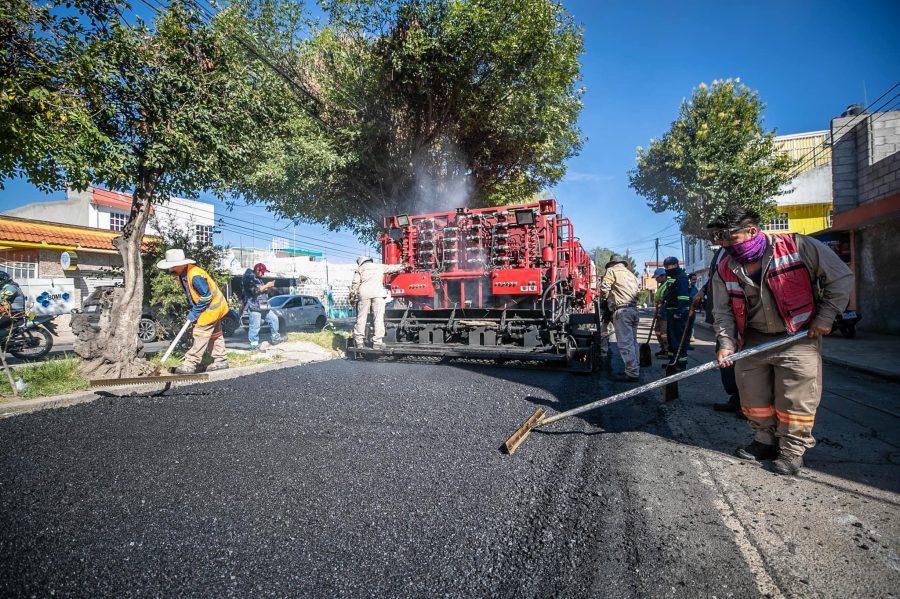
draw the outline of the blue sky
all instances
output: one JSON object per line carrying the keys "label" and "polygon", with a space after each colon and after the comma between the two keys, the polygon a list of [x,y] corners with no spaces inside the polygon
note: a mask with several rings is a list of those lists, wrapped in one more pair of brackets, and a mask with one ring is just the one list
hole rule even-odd
{"label": "blue sky", "polygon": [[[634,166],[635,148],[666,131],[682,101],[698,83],[736,76],[759,93],[766,105],[765,125],[783,134],[828,129],[830,120],[852,103],[873,100],[900,78],[900,2],[751,1],[615,2],[567,0],[563,2],[584,29],[583,84],[586,90],[580,126],[588,139],[580,155],[568,161],[568,176],[551,190],[575,225],[576,233],[587,247],[602,245],[622,252],[629,248],[640,262],[652,258],[653,238],[658,234],[668,246],[661,253],[680,255],[677,231],[670,214],[654,214],[628,186],[627,171]],[[0,211],[46,197],[25,182],[11,180],[0,193]],[[260,208],[238,206],[231,215],[218,206],[217,212],[258,223],[260,227],[285,227]],[[356,247],[351,234],[329,232],[317,226],[300,226],[296,232]],[[236,246],[241,240],[237,234],[227,231],[223,240]],[[265,244],[272,231],[256,232],[258,245]],[[291,227],[283,232],[290,239]],[[249,233],[242,240],[249,245]],[[346,253],[333,258],[347,259]]]}

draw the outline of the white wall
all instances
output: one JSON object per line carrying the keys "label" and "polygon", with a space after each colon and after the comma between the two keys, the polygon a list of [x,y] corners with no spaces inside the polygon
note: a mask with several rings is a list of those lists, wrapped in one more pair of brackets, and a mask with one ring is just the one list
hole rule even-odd
{"label": "white wall", "polygon": [[809,204],[820,204],[832,202],[833,194],[831,164],[804,171],[790,182],[790,191],[776,196],[777,206],[791,206]]}

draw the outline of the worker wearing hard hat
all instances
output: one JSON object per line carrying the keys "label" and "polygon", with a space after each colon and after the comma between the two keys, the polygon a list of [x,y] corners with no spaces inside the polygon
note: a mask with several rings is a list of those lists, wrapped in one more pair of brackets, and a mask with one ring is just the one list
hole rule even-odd
{"label": "worker wearing hard hat", "polygon": [[639,288],[637,278],[628,266],[628,261],[621,256],[613,255],[605,266],[606,272],[602,278],[599,290],[601,297],[605,299],[612,315],[618,349],[625,366],[624,374],[616,379],[625,382],[639,382],[639,366],[637,334],[639,315],[636,305]]}
{"label": "worker wearing hard hat", "polygon": [[174,372],[178,374],[188,374],[197,372],[205,353],[210,353],[214,362],[206,368],[206,372],[228,368],[225,345],[222,330],[222,319],[230,311],[225,297],[212,277],[203,269],[197,266],[195,260],[187,259],[182,249],[170,249],[165,252],[165,259],[157,263],[158,268],[167,270],[178,278],[185,291],[187,302],[190,308],[187,319],[193,323],[193,342],[191,347],[186,353],[182,364]]}
{"label": "worker wearing hard hat", "polygon": [[350,304],[357,304],[357,318],[353,333],[353,338],[357,347],[363,347],[365,338],[368,316],[370,309],[374,314],[374,329],[372,341],[372,347],[377,348],[382,346],[385,333],[384,318],[385,308],[389,293],[384,284],[384,276],[402,271],[407,268],[404,264],[385,264],[375,263],[369,256],[359,256],[357,260],[357,268],[354,274],[350,291]]}
{"label": "worker wearing hard hat", "polygon": [[[741,405],[754,433],[753,443],[737,449],[739,458],[750,460],[773,460],[773,470],[778,474],[795,475],[802,469],[804,452],[815,444],[812,430],[822,391],[821,337],[829,333],[836,315],[847,306],[854,283],[852,271],[832,250],[816,239],[796,234],[767,234],[761,230],[758,212],[734,206],[707,225],[727,253],[712,275],[715,326],[718,343],[717,357],[722,367],[734,364]],[[734,362],[728,358],[742,347],[751,347],[806,329],[807,339]]]}

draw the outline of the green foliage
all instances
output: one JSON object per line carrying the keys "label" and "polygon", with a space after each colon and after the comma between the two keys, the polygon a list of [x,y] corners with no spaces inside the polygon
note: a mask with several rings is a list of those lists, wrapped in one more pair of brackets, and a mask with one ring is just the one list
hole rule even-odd
{"label": "green foliage", "polygon": [[[16,378],[21,378],[27,385],[25,391],[19,394],[19,398],[26,398],[41,397],[69,393],[74,391],[85,390],[89,387],[89,381],[78,373],[79,359],[66,357],[47,360],[36,364],[17,367],[12,375]],[[8,399],[12,399],[12,392],[6,376],[2,375],[0,379],[0,393]]]}
{"label": "green foliage", "polygon": [[175,2],[151,25],[139,21],[133,26],[123,20],[113,3],[86,3],[82,10],[93,19],[69,17],[63,1],[51,2],[43,8],[29,7],[24,0],[12,0],[16,9],[11,26],[30,41],[32,52],[13,53],[2,71],[0,101],[6,102],[0,127],[0,141],[3,145],[0,180],[20,172],[43,188],[58,188],[65,182],[81,188],[92,182],[116,189],[137,189],[154,199],[177,195],[191,197],[204,190],[223,195],[252,170],[257,147],[268,140],[278,122],[279,93],[285,87],[262,63],[248,58],[242,46],[229,37],[236,24],[229,11],[208,24],[189,4]]}
{"label": "green foliage", "polygon": [[[283,56],[295,81],[314,94],[315,103],[305,99],[288,127],[267,148],[268,160],[245,191],[282,215],[367,232],[380,225],[380,215],[467,205],[496,205],[524,200],[560,179],[566,170],[562,162],[580,149],[582,140],[575,123],[582,105],[578,59],[582,51],[582,34],[562,7],[551,0],[436,0],[432,2],[406,0],[399,2],[325,1],[330,20],[306,43]],[[283,48],[283,31],[276,24],[277,40],[264,45]]]}
{"label": "green foliage", "polygon": [[[595,265],[597,269],[598,277],[601,277],[605,274],[606,270],[605,266],[616,253],[611,249],[603,247],[597,247],[589,251],[593,257]],[[632,256],[627,252],[623,257],[627,260],[629,269],[633,272],[637,272],[637,266]]]}
{"label": "green foliage", "polygon": [[765,131],[762,125],[763,104],[756,93],[737,81],[729,79],[701,85],[693,91],[691,99],[681,104],[678,118],[660,140],[652,140],[648,149],[637,149],[637,167],[630,172],[630,186],[647,199],[648,205],[656,212],[675,211],[683,232],[699,237],[705,237],[705,224],[726,206],[740,205],[758,210],[765,219],[774,215],[776,195],[784,190],[795,162],[787,154],[777,153],[773,141],[775,131]]}
{"label": "green foliage", "polygon": [[161,237],[148,245],[143,262],[145,302],[159,307],[166,312],[176,314],[188,308],[184,290],[178,278],[167,271],[158,269],[156,264],[164,258],[166,250],[176,248],[183,249],[187,257],[194,260],[215,279],[221,290],[225,290],[230,274],[223,267],[228,248],[208,243],[197,243],[186,229],[174,223],[157,223],[156,228],[161,231]]}
{"label": "green foliage", "polygon": [[337,330],[334,326],[329,324],[322,331],[314,332],[289,332],[287,335],[287,341],[301,341],[313,343],[330,351],[337,351],[342,352],[346,350],[349,333]]}

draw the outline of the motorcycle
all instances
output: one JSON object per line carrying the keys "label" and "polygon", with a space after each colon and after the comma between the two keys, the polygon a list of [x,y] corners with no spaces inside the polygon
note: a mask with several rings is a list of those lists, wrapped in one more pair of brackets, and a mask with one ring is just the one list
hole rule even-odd
{"label": "motorcycle", "polygon": [[833,327],[833,331],[840,331],[841,335],[846,338],[851,339],[855,337],[856,332],[855,328],[857,323],[861,320],[861,315],[855,311],[845,311],[836,315]]}
{"label": "motorcycle", "polygon": [[2,350],[22,360],[31,361],[42,359],[48,355],[53,346],[53,336],[57,335],[53,315],[31,315],[24,317],[16,318],[11,321],[12,326],[0,329],[0,346]]}

